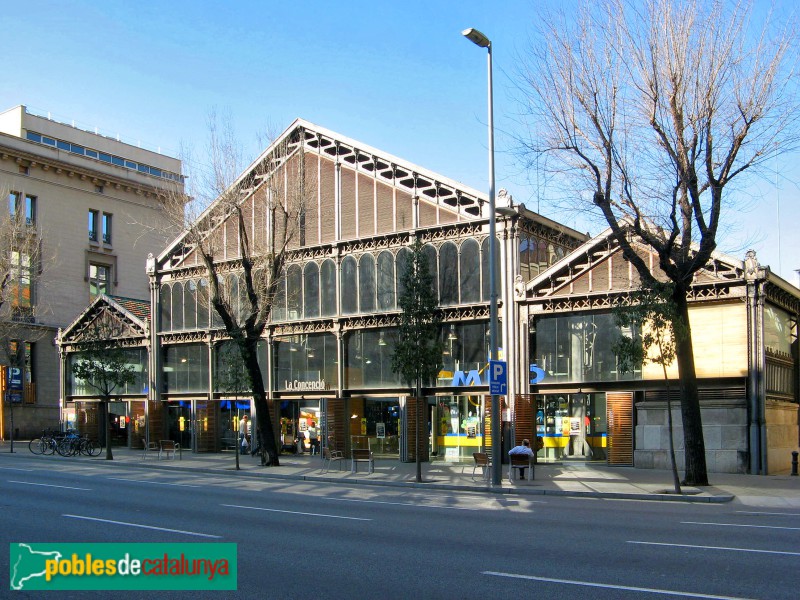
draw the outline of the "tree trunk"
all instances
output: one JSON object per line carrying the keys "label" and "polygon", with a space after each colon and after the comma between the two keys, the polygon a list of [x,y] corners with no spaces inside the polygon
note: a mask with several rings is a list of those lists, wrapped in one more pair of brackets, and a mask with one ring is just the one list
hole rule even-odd
{"label": "tree trunk", "polygon": [[113,456],[111,446],[111,434],[110,411],[110,399],[107,398],[102,401],[103,407],[105,426],[106,448],[106,460],[113,460]]}
{"label": "tree trunk", "polygon": [[676,329],[676,349],[681,401],[681,414],[684,431],[685,469],[685,484],[693,486],[708,486],[708,482],[701,414],[689,318],[687,296],[688,290],[677,284],[673,296],[678,316],[682,322]]}
{"label": "tree trunk", "polygon": [[271,403],[268,399],[265,391],[257,354],[257,340],[247,340],[243,358],[250,378],[254,402],[256,410],[257,431],[261,452],[261,466],[279,466],[279,453],[274,429],[272,424]]}
{"label": "tree trunk", "polygon": [[415,400],[416,412],[415,443],[416,480],[418,482],[422,482],[422,467],[420,447],[421,407],[421,383],[418,377],[416,388],[416,396]]}

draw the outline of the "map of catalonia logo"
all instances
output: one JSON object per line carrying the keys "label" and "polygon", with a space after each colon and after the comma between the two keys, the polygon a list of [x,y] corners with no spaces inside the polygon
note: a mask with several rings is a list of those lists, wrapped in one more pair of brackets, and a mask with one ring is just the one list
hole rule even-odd
{"label": "map of catalonia logo", "polygon": [[152,544],[84,543],[65,544],[31,543],[10,543],[10,589],[26,591],[41,590],[237,590],[237,546],[232,543],[174,543]]}

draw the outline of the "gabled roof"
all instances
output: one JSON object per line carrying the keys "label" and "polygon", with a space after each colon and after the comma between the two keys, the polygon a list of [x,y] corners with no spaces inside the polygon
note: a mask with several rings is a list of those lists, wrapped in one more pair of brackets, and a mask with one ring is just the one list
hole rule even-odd
{"label": "gabled roof", "polygon": [[[298,118],[254,161],[244,171],[228,189],[225,194],[239,189],[243,192],[242,201],[260,184],[266,173],[271,173],[302,147],[307,151],[341,161],[344,165],[371,175],[381,182],[418,197],[420,201],[450,212],[459,220],[464,221],[488,217],[488,195],[417,165],[322,127]],[[165,248],[157,258],[157,264],[163,264],[171,255],[181,252],[188,232],[184,232]],[[216,200],[197,219],[201,220],[210,218],[220,201]]]}
{"label": "gabled roof", "polygon": [[[612,229],[608,228],[600,234],[589,240],[526,284],[526,296],[528,300],[569,295],[601,293],[617,293],[638,288],[639,276],[631,266],[628,273],[621,273],[617,265],[612,273],[609,267],[610,261],[615,256],[622,258],[622,250],[612,234]],[[715,251],[706,266],[695,274],[694,285],[709,284],[742,280],[744,276],[744,265],[743,261]],[[642,257],[650,255],[653,273],[665,277],[659,268],[657,259],[651,249],[644,244],[634,241],[633,246]]]}
{"label": "gabled roof", "polygon": [[68,326],[60,331],[57,342],[64,345],[74,341],[79,341],[80,333],[95,319],[103,313],[110,313],[125,326],[126,337],[146,337],[149,330],[150,314],[151,314],[149,301],[110,295],[100,295]]}

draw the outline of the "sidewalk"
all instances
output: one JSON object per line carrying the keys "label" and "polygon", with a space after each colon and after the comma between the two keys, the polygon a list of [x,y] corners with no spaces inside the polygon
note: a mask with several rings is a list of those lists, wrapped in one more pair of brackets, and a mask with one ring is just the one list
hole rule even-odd
{"label": "sidewalk", "polygon": [[[672,477],[670,471],[613,467],[589,463],[540,463],[536,468],[534,481],[508,481],[508,465],[503,465],[501,486],[495,487],[483,480],[480,469],[476,469],[474,479],[472,463],[433,462],[422,464],[423,483],[416,483],[416,464],[402,463],[395,459],[376,459],[374,473],[368,475],[366,465],[359,464],[357,473],[351,473],[349,459],[334,463],[330,472],[322,472],[322,459],[318,456],[281,455],[281,467],[260,467],[258,458],[247,455],[240,456],[240,471],[236,473],[234,452],[192,454],[184,451],[174,460],[158,460],[157,453],[153,452],[143,459],[143,451],[124,448],[113,448],[114,463],[132,468],[153,470],[196,471],[207,473],[227,473],[231,476],[338,483],[343,484],[389,486],[507,494],[550,495],[577,497],[718,503],[733,501],[752,506],[800,509],[800,478],[787,475],[761,476],[726,474],[709,474],[712,486],[700,488],[683,487],[681,497],[672,493]],[[65,461],[76,464],[104,462],[104,454],[97,458],[79,457],[37,457],[28,452],[27,443],[16,442],[14,454],[10,454],[8,444],[0,444],[0,465],[16,458],[33,458],[53,463]]]}

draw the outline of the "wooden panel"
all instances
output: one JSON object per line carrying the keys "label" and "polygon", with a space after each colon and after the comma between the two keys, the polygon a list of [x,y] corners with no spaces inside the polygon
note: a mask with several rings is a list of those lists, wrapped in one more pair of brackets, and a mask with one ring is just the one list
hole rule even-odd
{"label": "wooden panel", "polygon": [[393,191],[391,187],[385,184],[379,182],[376,184],[377,192],[376,200],[377,204],[378,228],[377,234],[394,232],[394,210]]}
{"label": "wooden panel", "polygon": [[413,226],[413,198],[408,194],[398,191],[397,194],[397,230],[400,231],[411,229]]}
{"label": "wooden panel", "polygon": [[335,169],[334,165],[331,161],[324,159],[320,159],[320,182],[319,187],[321,207],[320,208],[320,214],[322,234],[322,242],[334,241],[335,237]]}
{"label": "wooden panel", "polygon": [[355,182],[355,173],[342,167],[341,172],[341,234],[343,239],[351,239],[357,237],[356,221],[356,205]]}
{"label": "wooden panel", "polygon": [[608,425],[607,448],[607,463],[611,465],[633,465],[633,402],[632,393],[607,393],[607,419]]}
{"label": "wooden panel", "polygon": [[346,449],[346,442],[349,436],[346,431],[346,425],[349,421],[345,409],[345,400],[340,398],[326,399],[326,412],[327,432],[328,438],[327,442],[330,448],[344,453]]}
{"label": "wooden panel", "polygon": [[424,227],[435,226],[437,223],[437,211],[436,207],[424,201],[420,201],[419,205],[420,227]]}
{"label": "wooden panel", "polygon": [[148,407],[148,425],[149,437],[151,441],[156,441],[164,438],[165,434],[165,404],[160,401],[150,401]]}
{"label": "wooden panel", "polygon": [[521,445],[523,439],[527,439],[531,441],[531,447],[535,448],[534,440],[536,436],[534,432],[535,396],[529,395],[517,395],[515,398],[514,412],[515,436],[515,445]]}
{"label": "wooden panel", "polygon": [[375,234],[375,213],[374,186],[372,178],[358,173],[358,204],[359,226],[358,237],[369,236]]}
{"label": "wooden panel", "polygon": [[407,455],[406,460],[409,462],[416,462],[416,454],[414,448],[416,439],[417,413],[419,411],[421,419],[420,420],[419,445],[418,450],[421,462],[429,462],[429,442],[428,413],[427,402],[425,398],[417,399],[409,397],[406,406],[406,420],[407,430],[403,433],[408,441],[407,446]]}
{"label": "wooden panel", "polygon": [[196,403],[196,442],[197,452],[214,452],[219,450],[219,441],[216,434],[219,409],[218,402],[197,400]]}

